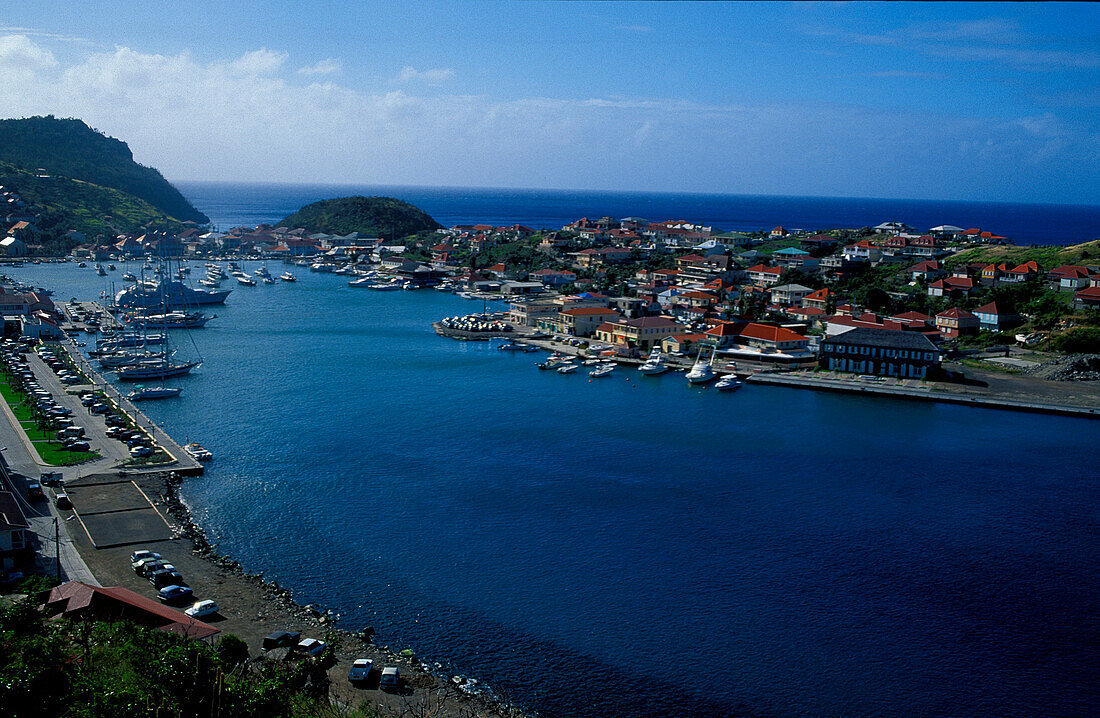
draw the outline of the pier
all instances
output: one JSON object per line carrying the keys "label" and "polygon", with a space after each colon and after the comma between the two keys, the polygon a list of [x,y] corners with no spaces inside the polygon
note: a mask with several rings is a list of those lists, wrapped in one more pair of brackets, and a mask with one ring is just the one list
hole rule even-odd
{"label": "pier", "polygon": [[126,467],[131,471],[151,469],[175,472],[183,476],[198,476],[204,473],[203,465],[192,457],[170,436],[150,419],[116,388],[104,379],[92,365],[70,341],[65,340],[61,344],[79,370],[85,374],[96,389],[101,391],[125,413],[132,419],[137,426],[151,435],[155,443],[173,459],[173,463],[144,466]]}
{"label": "pier", "polygon": [[855,377],[843,379],[839,378],[825,378],[789,373],[760,373],[749,375],[745,381],[755,384],[847,393],[924,401],[930,401],[998,409],[1100,419],[1100,408],[1021,401],[938,390],[930,386],[911,387],[881,384],[862,381]]}
{"label": "pier", "polygon": [[[64,321],[61,327],[63,331],[71,331],[84,332],[93,334],[101,330],[114,331],[123,329],[124,325],[98,302],[94,301],[80,301],[74,302],[54,303],[63,314]],[[87,322],[90,317],[93,323]]]}

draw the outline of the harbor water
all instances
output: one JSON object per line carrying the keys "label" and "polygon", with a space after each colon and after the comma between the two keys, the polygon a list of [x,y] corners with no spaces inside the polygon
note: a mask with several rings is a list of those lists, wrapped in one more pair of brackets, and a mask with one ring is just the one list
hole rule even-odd
{"label": "harbor water", "polygon": [[[1100,444],[1100,421],[748,385],[733,394],[688,385],[680,373],[648,378],[622,367],[604,380],[535,370],[540,354],[497,351],[493,344],[437,338],[429,324],[442,317],[481,311],[483,304],[432,291],[378,292],[349,288],[343,278],[294,268],[298,283],[236,288],[205,329],[191,332],[205,364],[180,381],[182,397],[142,405],[176,439],[199,441],[216,455],[205,476],[184,482],[183,495],[221,550],[292,590],[296,599],[337,611],[345,628],[376,627],[380,644],[413,649],[442,673],[467,675],[548,716],[1086,715],[1094,708],[1100,597],[1096,449]],[[109,279],[67,263],[5,269],[12,278],[54,288],[56,299],[96,299]]]}

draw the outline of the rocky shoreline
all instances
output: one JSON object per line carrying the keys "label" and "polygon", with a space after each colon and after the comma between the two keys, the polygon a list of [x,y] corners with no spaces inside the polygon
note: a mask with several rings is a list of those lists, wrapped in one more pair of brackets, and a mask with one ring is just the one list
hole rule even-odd
{"label": "rocky shoreline", "polygon": [[[451,677],[438,675],[408,651],[396,652],[387,647],[374,644],[375,628],[369,625],[357,632],[338,627],[339,615],[314,605],[303,605],[295,601],[290,590],[258,574],[247,571],[238,560],[220,553],[207,537],[205,531],[192,517],[191,511],[179,495],[184,478],[173,472],[157,472],[134,478],[160,498],[159,502],[174,521],[179,538],[189,541],[196,558],[246,583],[254,591],[258,619],[269,620],[288,616],[296,623],[323,631],[330,643],[334,637],[340,648],[339,667],[330,671],[336,700],[348,706],[369,697],[346,689],[346,669],[342,665],[363,654],[374,654],[386,664],[398,666],[413,694],[422,693],[416,704],[421,709],[432,709],[433,715],[473,718],[519,718],[532,715],[500,699],[490,690],[475,680],[476,690]],[[410,706],[409,696],[404,696],[401,710],[388,706],[396,714],[403,714]]]}

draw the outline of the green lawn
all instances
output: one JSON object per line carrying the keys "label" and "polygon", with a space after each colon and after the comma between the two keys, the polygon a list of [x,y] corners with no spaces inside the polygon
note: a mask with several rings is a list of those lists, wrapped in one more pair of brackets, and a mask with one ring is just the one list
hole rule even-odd
{"label": "green lawn", "polygon": [[61,442],[48,439],[45,433],[36,423],[34,412],[30,407],[23,404],[25,395],[10,385],[8,378],[0,375],[0,394],[7,403],[44,463],[56,466],[66,466],[80,463],[101,456],[97,451],[83,451],[75,452],[66,450]]}

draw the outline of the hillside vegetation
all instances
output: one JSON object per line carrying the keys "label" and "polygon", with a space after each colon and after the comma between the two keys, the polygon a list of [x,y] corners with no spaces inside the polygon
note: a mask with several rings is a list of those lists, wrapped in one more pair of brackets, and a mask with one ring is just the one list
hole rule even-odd
{"label": "hillside vegetation", "polygon": [[952,256],[948,261],[951,265],[970,262],[1001,263],[1016,265],[1035,260],[1042,267],[1049,269],[1066,264],[1093,264],[1100,263],[1100,239],[1088,242],[1066,246],[1052,246],[1026,247],[1007,245],[996,245],[982,246],[962,251]]}
{"label": "hillside vegetation", "polygon": [[329,682],[326,670],[332,661],[331,655],[298,661],[249,663],[247,644],[232,635],[224,635],[216,646],[126,622],[114,623],[50,620],[38,609],[34,596],[0,607],[0,715],[16,718],[91,718],[197,716],[216,718],[320,718],[379,716],[374,710],[335,709],[327,700]]}
{"label": "hillside vegetation", "polygon": [[[45,253],[49,254],[47,244],[52,240],[56,240],[69,229],[76,229],[92,240],[102,236],[112,238],[119,233],[137,231],[151,222],[161,229],[165,228],[164,214],[145,201],[123,192],[90,183],[54,175],[44,178],[0,161],[0,185],[15,190],[38,217],[34,224],[40,231]],[[181,229],[180,223],[168,220],[167,229],[176,230]]]}
{"label": "hillside vegetation", "polygon": [[357,232],[380,237],[384,239],[399,238],[425,231],[431,231],[442,227],[434,219],[415,206],[395,198],[354,196],[320,201],[305,206],[277,224],[291,229],[300,228],[312,233],[319,232],[341,235]]}
{"label": "hillside vegetation", "polygon": [[58,175],[121,191],[143,200],[162,213],[179,220],[205,224],[210,221],[155,169],[136,163],[126,143],[97,132],[78,119],[59,119],[51,116],[0,120],[0,161],[31,172],[40,169],[51,175]]}

